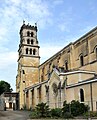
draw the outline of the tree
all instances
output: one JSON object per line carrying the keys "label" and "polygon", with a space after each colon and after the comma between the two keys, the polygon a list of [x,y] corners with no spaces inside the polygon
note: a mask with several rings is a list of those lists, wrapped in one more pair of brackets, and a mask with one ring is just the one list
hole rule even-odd
{"label": "tree", "polygon": [[12,92],[12,89],[9,83],[2,80],[0,82],[0,95],[5,92]]}

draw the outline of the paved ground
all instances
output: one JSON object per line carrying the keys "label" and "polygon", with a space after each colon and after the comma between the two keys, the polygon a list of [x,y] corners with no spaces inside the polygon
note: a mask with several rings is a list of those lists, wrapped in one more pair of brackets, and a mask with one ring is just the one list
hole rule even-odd
{"label": "paved ground", "polygon": [[27,120],[29,117],[29,112],[25,111],[0,111],[0,120]]}
{"label": "paved ground", "polygon": [[[30,117],[29,116],[30,112],[26,111],[13,111],[9,110],[11,111],[0,111],[0,120],[32,120],[28,118]],[[88,120],[86,119],[75,119],[78,120]],[[53,119],[54,120],[64,120],[62,119]],[[97,119],[87,119],[90,120],[97,120]],[[76,120],[74,119],[68,119],[70,120]],[[51,119],[47,119],[47,120],[51,120]],[[33,119],[36,120],[37,120],[37,119]],[[66,120],[67,120],[67,119],[63,119]],[[38,120],[39,120],[40,119],[38,119]]]}

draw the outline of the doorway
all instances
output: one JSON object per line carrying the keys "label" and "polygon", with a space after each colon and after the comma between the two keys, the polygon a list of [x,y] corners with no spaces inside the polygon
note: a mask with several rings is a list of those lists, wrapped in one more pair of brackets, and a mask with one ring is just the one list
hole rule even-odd
{"label": "doorway", "polygon": [[12,109],[12,103],[10,101],[9,105],[9,109]]}

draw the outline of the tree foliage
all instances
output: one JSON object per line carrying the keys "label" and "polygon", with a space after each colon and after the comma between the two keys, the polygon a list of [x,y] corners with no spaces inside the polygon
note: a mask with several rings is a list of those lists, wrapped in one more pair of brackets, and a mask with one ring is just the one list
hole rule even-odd
{"label": "tree foliage", "polygon": [[2,80],[0,82],[0,95],[5,92],[12,92],[12,89],[9,83]]}

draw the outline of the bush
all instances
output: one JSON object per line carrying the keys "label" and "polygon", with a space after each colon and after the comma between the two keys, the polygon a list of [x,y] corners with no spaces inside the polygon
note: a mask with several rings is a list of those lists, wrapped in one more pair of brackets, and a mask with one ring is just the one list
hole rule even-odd
{"label": "bush", "polygon": [[63,114],[63,118],[69,119],[67,118],[73,118],[73,115],[69,112],[67,112]]}
{"label": "bush", "polygon": [[38,116],[41,117],[47,117],[49,114],[49,106],[45,104],[47,103],[42,103],[44,102],[40,103],[37,105],[36,104],[35,110]]}
{"label": "bush", "polygon": [[27,107],[25,103],[22,107],[22,110],[27,110]]}
{"label": "bush", "polygon": [[89,111],[91,112],[86,112],[84,115],[84,117],[97,117],[97,112]]}
{"label": "bush", "polygon": [[36,111],[34,109],[30,115],[29,115],[31,119],[36,119],[40,117],[38,116]]}
{"label": "bush", "polygon": [[88,111],[89,107],[88,106],[83,104],[84,103],[80,103],[79,101],[72,100],[74,101],[70,101],[72,102],[67,104],[66,100],[65,102],[64,100],[62,111],[62,116],[64,116],[64,114],[69,113],[73,116],[76,116],[83,115],[83,113],[86,113]]}
{"label": "bush", "polygon": [[60,108],[54,108],[56,109],[51,109],[50,114],[52,118],[61,118],[62,116],[62,109]]}
{"label": "bush", "polygon": [[[84,113],[88,112],[89,107],[88,106],[83,104],[84,103],[80,103],[79,101],[72,100],[74,101],[70,101],[72,102],[67,104],[67,103],[66,101],[64,101],[62,110],[61,108],[57,108],[53,109],[50,110],[48,104],[47,106],[45,102],[44,104],[43,102],[38,104],[37,106],[36,104],[35,110],[32,110],[32,114],[29,116],[34,119],[35,118],[48,118],[46,117],[55,118],[68,118],[66,119],[71,118],[78,116],[80,116],[84,114],[84,116],[88,115]],[[95,113],[90,113],[91,116],[96,116],[97,114],[97,113],[93,114]]]}
{"label": "bush", "polygon": [[71,114],[74,116],[84,115],[82,114],[88,111],[88,106],[83,104],[84,103],[80,103],[79,101],[72,100],[74,101],[71,101],[71,106],[70,104],[71,110]]}
{"label": "bush", "polygon": [[65,101],[64,101],[62,110],[62,114],[70,112],[70,104],[66,104],[68,103]]}

